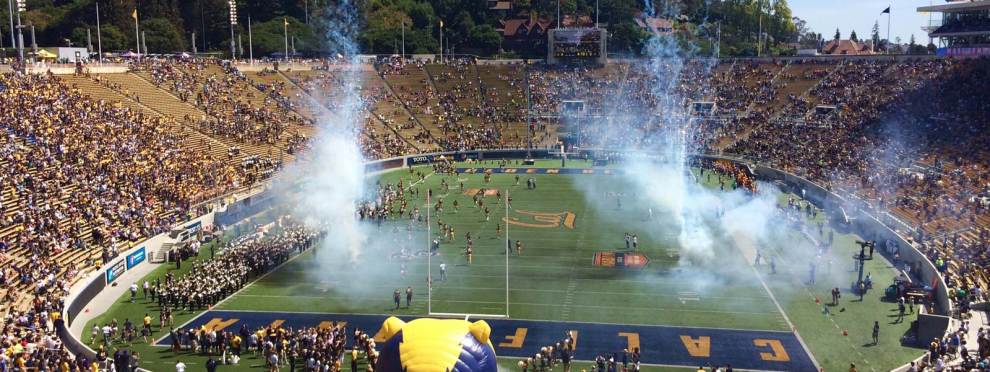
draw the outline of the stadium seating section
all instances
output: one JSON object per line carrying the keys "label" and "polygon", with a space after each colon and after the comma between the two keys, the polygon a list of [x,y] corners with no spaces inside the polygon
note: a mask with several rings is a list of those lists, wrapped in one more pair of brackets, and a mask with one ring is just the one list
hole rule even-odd
{"label": "stadium seating section", "polygon": [[[988,285],[990,261],[986,248],[990,239],[990,133],[986,128],[990,64],[985,60],[925,59],[749,60],[687,61],[684,71],[665,89],[666,77],[645,66],[617,62],[601,68],[553,69],[520,64],[479,64],[461,60],[442,65],[389,61],[354,69],[314,62],[311,68],[242,72],[215,61],[152,61],[123,74],[0,75],[0,255],[0,316],[31,316],[59,310],[60,298],[75,279],[142,239],[164,231],[197,212],[197,203],[236,191],[270,177],[279,167],[303,155],[318,126],[340,126],[331,113],[345,103],[339,88],[356,75],[360,80],[359,142],[368,159],[438,151],[552,146],[563,123],[556,115],[562,101],[582,100],[587,115],[609,116],[608,125],[579,126],[577,136],[592,145],[613,146],[645,143],[658,126],[654,113],[667,109],[661,93],[674,91],[686,100],[715,103],[711,111],[692,113],[697,150],[751,157],[806,177],[902,220],[901,231],[915,240],[930,257],[945,260],[949,283]],[[527,101],[533,104],[533,120],[527,120]]]}

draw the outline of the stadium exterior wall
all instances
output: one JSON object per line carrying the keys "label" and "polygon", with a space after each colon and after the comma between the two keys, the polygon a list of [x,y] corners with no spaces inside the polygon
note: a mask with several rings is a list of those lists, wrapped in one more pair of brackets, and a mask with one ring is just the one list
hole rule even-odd
{"label": "stadium exterior wall", "polygon": [[[944,335],[948,328],[952,307],[944,280],[930,260],[868,209],[857,205],[811,181],[799,176],[750,159],[723,155],[695,154],[695,158],[720,159],[751,167],[756,175],[764,181],[781,182],[796,190],[804,190],[805,197],[831,213],[835,213],[840,208],[855,208],[851,226],[859,235],[870,240],[889,241],[899,248],[900,259],[912,266],[911,272],[925,283],[931,283],[934,288],[936,304],[933,314],[918,314],[918,340],[926,340]],[[367,174],[371,175],[405,167],[430,163],[443,157],[459,160],[474,159],[529,158],[551,158],[557,156],[546,149],[514,149],[510,150],[479,150],[456,152],[445,152],[411,155],[367,162],[365,166]],[[117,258],[90,275],[83,281],[86,285],[73,288],[65,302],[66,313],[56,326],[59,336],[71,353],[77,355],[94,356],[94,352],[77,338],[69,329],[72,321],[107,284],[105,272],[122,258]],[[198,220],[221,226],[231,224],[271,206],[274,201],[271,188],[229,203],[226,209],[205,215],[181,225],[186,227]],[[140,244],[120,256],[125,257],[142,246],[146,246],[158,236]],[[601,150],[582,150],[581,155],[589,155]]]}

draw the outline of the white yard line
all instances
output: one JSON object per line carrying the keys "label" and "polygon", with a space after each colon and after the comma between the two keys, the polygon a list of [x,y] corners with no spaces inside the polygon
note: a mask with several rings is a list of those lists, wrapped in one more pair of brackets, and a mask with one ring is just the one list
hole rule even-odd
{"label": "white yard line", "polygon": [[[750,267],[757,278],[789,328],[795,336],[803,349],[817,369],[821,369],[821,367],[802,338],[794,325],[765,281],[755,265],[750,265]],[[732,245],[739,250],[747,262],[754,262],[756,245],[751,241],[740,235],[734,233],[733,240],[738,243]],[[741,246],[746,244],[746,247]],[[749,256],[754,255],[754,257]]]}
{"label": "white yard line", "polygon": [[[650,307],[618,306],[583,305],[570,305],[574,307],[600,309],[644,310],[645,311],[651,311],[655,310],[662,311],[697,313],[734,314],[759,315],[773,315],[777,313],[773,312],[752,312],[730,311],[695,309],[662,308]],[[315,296],[297,295],[256,295],[244,294],[239,297],[266,298],[296,298],[325,299],[329,300],[351,298],[353,297]],[[434,300],[434,302],[462,303],[473,304],[505,304],[501,301],[481,301],[459,300]],[[514,302],[513,304],[529,306],[556,307],[561,305],[553,303],[532,303]]]}

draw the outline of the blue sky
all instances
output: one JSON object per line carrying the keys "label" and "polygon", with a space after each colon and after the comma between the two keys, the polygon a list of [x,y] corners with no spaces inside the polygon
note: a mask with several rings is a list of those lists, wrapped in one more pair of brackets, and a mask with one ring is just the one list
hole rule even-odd
{"label": "blue sky", "polygon": [[[881,37],[886,37],[887,14],[880,14],[887,6],[891,6],[890,39],[900,38],[906,44],[913,33],[918,43],[927,43],[928,39],[921,27],[927,24],[929,17],[916,11],[917,7],[922,6],[944,4],[946,0],[787,0],[793,15],[807,21],[809,28],[822,34],[826,40],[831,39],[838,26],[844,39],[848,38],[851,30],[855,30],[860,39],[868,38],[875,21],[879,20]],[[933,13],[933,17],[939,17],[941,13]]]}

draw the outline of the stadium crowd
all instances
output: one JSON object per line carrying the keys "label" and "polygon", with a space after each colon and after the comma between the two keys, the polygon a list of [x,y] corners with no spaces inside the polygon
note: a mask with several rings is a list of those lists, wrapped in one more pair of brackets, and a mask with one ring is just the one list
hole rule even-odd
{"label": "stadium crowd", "polygon": [[[478,65],[469,60],[455,60],[444,66],[389,61],[361,74],[382,84],[361,88],[365,127],[355,129],[367,158],[382,158],[415,152],[411,143],[435,141],[437,148],[448,150],[509,147],[557,143],[556,128],[577,124],[576,142],[586,145],[648,147],[666,125],[697,125],[689,141],[696,150],[741,155],[804,176],[901,223],[897,224],[945,274],[959,310],[980,299],[990,280],[990,151],[990,136],[979,123],[990,123],[986,82],[990,80],[990,62],[984,59],[859,59],[834,62],[770,61],[766,63],[690,60],[673,81],[657,73],[681,66],[613,64],[603,68],[549,69],[511,65],[492,73],[515,91],[511,100],[497,98]],[[107,101],[87,98],[52,74],[0,74],[0,290],[4,317],[1,344],[17,365],[87,365],[88,361],[69,361],[52,331],[61,311],[61,298],[82,271],[113,258],[118,250],[189,218],[194,204],[255,181],[250,171],[223,157],[188,149],[189,136],[176,129],[189,124],[208,136],[292,152],[306,148],[302,129],[316,122],[299,109],[313,99],[330,111],[340,106],[334,87],[342,84],[340,71],[325,65],[312,72],[279,72],[288,78],[282,83],[262,83],[218,61],[192,60],[151,60],[133,70],[208,115],[200,118],[153,117]],[[199,308],[213,304],[244,284],[247,277],[267,270],[316,237],[314,232],[291,229],[274,239],[238,243],[218,260],[196,265],[193,275],[156,282],[152,291],[163,308]],[[263,339],[294,336],[298,346],[315,338],[324,342],[273,354],[319,364],[339,362],[338,330],[265,330]],[[585,116],[608,116],[609,126],[556,116],[564,101],[583,101]],[[536,116],[534,128],[525,128],[524,88],[529,90]],[[685,108],[662,97],[670,92],[689,101],[713,103]],[[394,111],[375,111],[376,104],[387,101],[400,103]],[[725,169],[747,184],[751,181],[737,169]],[[982,343],[973,361],[988,357]],[[123,92],[123,87],[106,80],[106,88]],[[667,112],[665,120],[644,113]],[[138,93],[128,92],[125,96],[140,102]],[[289,93],[297,85],[305,94]]]}

